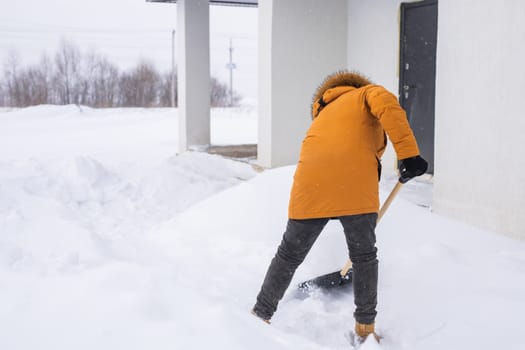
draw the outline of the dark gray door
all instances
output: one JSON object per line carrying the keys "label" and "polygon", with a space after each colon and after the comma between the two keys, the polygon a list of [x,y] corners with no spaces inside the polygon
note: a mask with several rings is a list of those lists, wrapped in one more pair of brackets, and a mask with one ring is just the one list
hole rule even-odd
{"label": "dark gray door", "polygon": [[409,122],[417,139],[421,154],[429,163],[428,173],[434,174],[434,135],[435,101],[436,54],[437,32],[437,0],[429,0],[417,2],[401,4],[400,57],[400,65],[399,94],[400,102],[407,113]]}

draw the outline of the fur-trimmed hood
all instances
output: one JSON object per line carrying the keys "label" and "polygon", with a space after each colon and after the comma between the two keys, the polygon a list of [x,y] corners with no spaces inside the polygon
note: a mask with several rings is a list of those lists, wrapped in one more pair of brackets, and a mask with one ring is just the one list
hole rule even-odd
{"label": "fur-trimmed hood", "polygon": [[[334,73],[325,78],[325,79],[317,89],[313,97],[311,108],[312,119],[316,118],[323,106],[329,103],[342,94],[350,90],[349,88],[359,88],[373,83],[370,80],[358,72],[342,70]],[[329,89],[331,93],[327,96],[324,96]]]}

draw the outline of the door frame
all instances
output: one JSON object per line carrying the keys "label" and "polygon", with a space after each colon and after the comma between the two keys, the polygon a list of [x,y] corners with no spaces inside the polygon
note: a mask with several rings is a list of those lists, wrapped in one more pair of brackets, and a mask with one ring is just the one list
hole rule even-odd
{"label": "door frame", "polygon": [[[406,106],[406,102],[403,94],[405,94],[404,87],[407,83],[405,81],[405,65],[406,63],[404,54],[406,45],[405,36],[406,10],[419,7],[430,6],[438,6],[438,0],[423,0],[421,1],[400,3],[400,26],[399,49],[399,68],[398,66],[399,73],[398,98],[401,105],[408,113]],[[435,85],[437,77],[437,43],[436,45],[436,51],[434,55],[434,69],[433,74],[434,82],[434,94],[433,99],[434,103],[433,120],[433,129],[434,133],[432,143],[432,159],[426,159],[430,162],[428,174],[434,174],[435,144],[435,112],[436,90]],[[410,116],[409,123],[412,118],[415,116]]]}

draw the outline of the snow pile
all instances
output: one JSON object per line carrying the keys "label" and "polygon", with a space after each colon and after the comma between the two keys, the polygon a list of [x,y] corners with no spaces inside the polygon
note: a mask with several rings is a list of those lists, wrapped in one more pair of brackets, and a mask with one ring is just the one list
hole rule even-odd
{"label": "snow pile", "polygon": [[28,264],[42,267],[49,264],[67,269],[77,266],[91,266],[106,258],[132,258],[141,252],[136,241],[156,225],[211,194],[254,176],[254,171],[247,165],[204,154],[187,154],[170,158],[151,168],[136,168],[131,177],[117,168],[111,169],[95,159],[81,156],[60,158],[43,162],[33,159],[26,162],[0,162],[0,223],[3,233],[0,237],[0,260],[13,267],[21,267]]}
{"label": "snow pile", "polygon": [[[294,166],[269,170],[257,175],[249,165],[201,153],[174,154],[176,118],[171,110],[79,110],[72,107],[45,106],[0,114],[0,349],[262,349],[349,349],[345,335],[353,326],[353,295],[327,295],[317,291],[308,298],[296,298],[293,284],[340,268],[346,260],[345,242],[339,222],[330,222],[295,277],[269,327],[249,313],[286,224],[288,199]],[[525,319],[525,244],[437,216],[428,209],[431,186],[423,182],[411,182],[404,187],[377,228],[380,268],[378,331],[384,336],[381,346],[367,341],[361,350],[456,349],[524,349],[525,343],[520,332]],[[215,110],[212,119],[219,128],[224,141],[244,141],[234,120],[243,120],[242,130],[256,130],[255,119],[241,111]],[[380,187],[383,200],[396,180],[386,177]]]}

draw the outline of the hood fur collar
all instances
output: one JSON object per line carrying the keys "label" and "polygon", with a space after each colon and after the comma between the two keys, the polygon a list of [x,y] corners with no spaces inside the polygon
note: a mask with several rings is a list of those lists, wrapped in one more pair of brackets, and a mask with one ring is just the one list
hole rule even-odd
{"label": "hood fur collar", "polygon": [[[372,84],[370,80],[361,74],[355,71],[349,71],[343,70],[334,73],[325,78],[325,79],[317,89],[314,95],[311,109],[312,115],[312,119],[315,118],[320,110],[321,105],[319,99],[324,95],[326,91],[338,87],[351,87],[358,88],[362,87],[366,85]],[[331,101],[324,101],[325,103],[329,103]]]}

